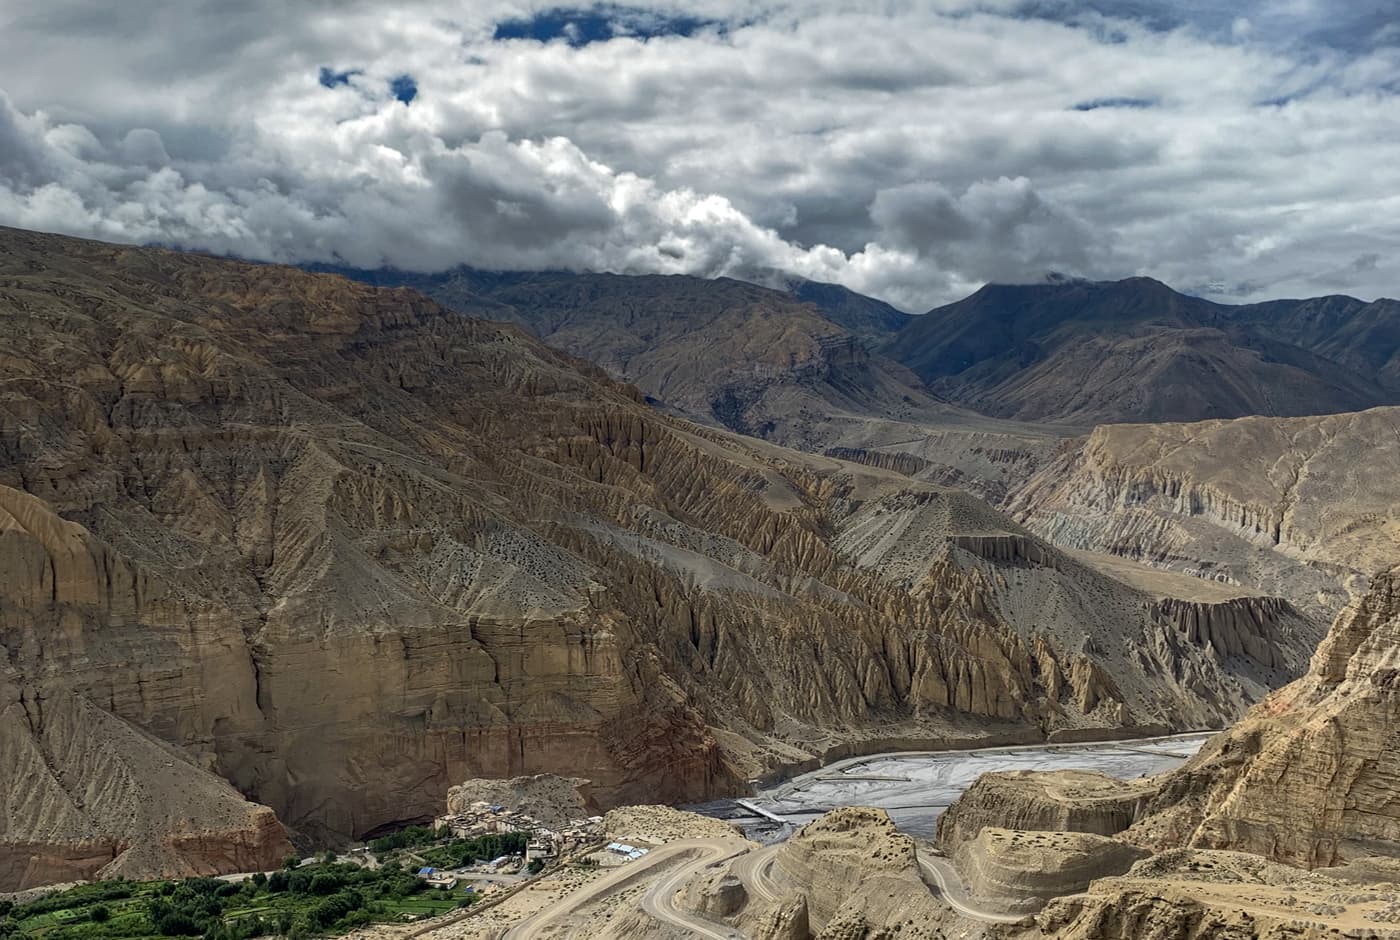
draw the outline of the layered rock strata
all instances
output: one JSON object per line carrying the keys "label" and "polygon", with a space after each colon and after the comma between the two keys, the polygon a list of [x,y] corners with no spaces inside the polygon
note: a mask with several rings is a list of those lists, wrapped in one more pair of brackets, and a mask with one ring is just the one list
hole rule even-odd
{"label": "layered rock strata", "polygon": [[1269,697],[1228,732],[1212,740],[1200,756],[1164,783],[1153,814],[1139,825],[1140,839],[1249,852],[1296,866],[1318,868],[1375,855],[1400,856],[1400,756],[1395,751],[1393,730],[1400,720],[1400,567],[1375,576],[1369,593],[1340,615],[1304,678]]}
{"label": "layered rock strata", "polygon": [[1301,418],[1247,418],[1186,424],[1100,426],[1047,463],[1009,499],[1008,510],[1034,531],[1061,546],[1104,552],[1284,596],[1301,608],[1331,617],[1352,597],[1364,591],[1367,575],[1400,557],[1400,475],[1392,470],[1400,461],[1400,408],[1378,408],[1365,412]]}
{"label": "layered rock strata", "polygon": [[1103,775],[1074,772],[988,774],[979,779],[939,821],[939,844],[951,854],[987,826],[1116,835],[1153,850],[1185,846],[1246,852],[1302,868],[1327,867],[1370,856],[1400,856],[1400,759],[1394,752],[1391,730],[1400,718],[1400,567],[1376,575],[1369,592],[1339,615],[1305,677],[1269,696],[1231,729],[1215,737],[1182,769],[1149,780],[1121,781]]}
{"label": "layered rock strata", "polygon": [[984,774],[938,819],[936,846],[952,857],[958,857],[964,846],[974,843],[985,829],[1082,833],[1110,836],[1123,832],[1139,818],[1157,789],[1149,783],[1127,782],[1100,773],[1083,771],[1060,771],[1050,772],[1016,771]]}
{"label": "layered rock strata", "polygon": [[[946,915],[920,878],[914,841],[898,832],[883,810],[853,807],[834,811],[802,828],[779,852],[773,865],[784,882],[795,886],[801,901],[783,904],[776,916],[770,915],[755,936],[765,938],[836,938],[886,935],[898,927],[900,937],[939,938]],[[805,935],[794,927],[803,919],[810,932]]]}
{"label": "layered rock strata", "polygon": [[1124,874],[1138,861],[1148,855],[1147,851],[1115,839],[1081,832],[1042,831],[1016,831],[986,826],[975,838],[961,843],[957,850],[957,867],[973,894],[1007,911],[1036,912],[1050,899],[1084,891],[1095,879]]}
{"label": "layered rock strata", "polygon": [[[1182,769],[1150,779],[1122,782],[1098,775],[1059,772],[992,774],[981,777],[939,821],[939,844],[959,860],[971,879],[986,879],[985,842],[999,838],[1049,838],[1045,833],[1084,832],[1108,835],[1143,852],[1158,852],[1120,876],[1094,880],[1086,892],[1053,901],[1037,920],[1037,935],[1069,938],[1400,937],[1400,811],[1400,774],[1391,733],[1400,717],[1400,570],[1397,566],[1373,576],[1369,591],[1338,616],[1305,677],[1268,697],[1233,728],[1217,736]],[[1008,837],[1001,826],[1024,830]]]}
{"label": "layered rock strata", "polygon": [[1389,940],[1400,938],[1400,885],[1384,882],[1365,884],[1304,872],[1244,853],[1192,850],[1168,852],[1137,865],[1125,875],[1096,880],[1087,891],[1050,902],[1028,936],[1073,940],[1234,940],[1251,937],[1260,940],[1321,940],[1338,937]]}

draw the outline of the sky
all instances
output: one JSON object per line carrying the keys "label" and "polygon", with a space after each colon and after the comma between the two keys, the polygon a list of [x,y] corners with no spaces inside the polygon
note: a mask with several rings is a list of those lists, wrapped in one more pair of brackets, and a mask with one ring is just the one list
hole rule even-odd
{"label": "sky", "polygon": [[1342,293],[1369,299],[1400,294],[1400,3],[1330,0],[949,0],[840,2],[720,0],[582,6],[465,0],[124,0],[0,0],[0,224],[140,244],[159,244],[264,260],[434,271],[455,267],[680,273],[771,281],[793,276],[843,284],[916,313],[962,297],[988,282],[1035,282],[1051,272],[1100,279],[1150,275],[1186,291],[1229,302]]}

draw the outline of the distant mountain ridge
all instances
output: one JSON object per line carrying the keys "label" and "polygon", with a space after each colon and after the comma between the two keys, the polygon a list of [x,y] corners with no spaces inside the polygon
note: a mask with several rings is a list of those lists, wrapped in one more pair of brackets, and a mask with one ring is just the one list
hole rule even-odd
{"label": "distant mountain ridge", "polygon": [[821,451],[841,437],[840,426],[870,418],[921,423],[987,423],[983,417],[930,394],[906,367],[872,351],[913,318],[888,305],[835,285],[795,280],[789,292],[728,278],[708,279],[686,276],[508,272],[496,273],[462,269],[430,275],[323,268],[380,287],[410,287],[462,314],[517,324],[548,344],[588,360],[641,389],[656,402],[688,417],[803,449]]}
{"label": "distant mountain ridge", "polygon": [[1208,420],[1256,415],[1284,417],[1351,412],[1400,403],[1400,302],[1335,296],[1231,306],[1188,295],[1145,276],[1103,283],[1055,275],[1038,284],[990,284],[962,300],[917,317],[838,285],[793,278],[779,290],[726,278],[550,272],[484,272],[464,268],[437,274],[321,268],[380,286],[410,286],[460,313],[517,323],[546,342],[593,361],[689,416],[810,450],[849,440],[847,420],[834,431],[828,418],[839,415],[900,422],[971,423],[968,412],[988,418],[1083,428],[1102,423]]}
{"label": "distant mountain ridge", "polygon": [[881,348],[884,353],[909,367],[933,392],[991,416],[1028,421],[1049,420],[1083,424],[1134,421],[1189,421],[1250,415],[1289,416],[1347,412],[1400,402],[1400,302],[1333,297],[1230,306],[1179,293],[1161,282],[1140,277],[1113,282],[1061,281],[1031,285],[988,285],[965,299],[913,319]]}

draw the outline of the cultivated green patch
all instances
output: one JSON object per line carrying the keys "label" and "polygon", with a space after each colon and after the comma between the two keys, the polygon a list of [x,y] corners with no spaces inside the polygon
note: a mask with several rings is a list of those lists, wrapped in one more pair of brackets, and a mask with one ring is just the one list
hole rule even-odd
{"label": "cultivated green patch", "polygon": [[438,915],[474,901],[463,889],[433,889],[394,861],[374,871],[349,863],[323,863],[256,875],[240,884],[211,878],[136,883],[112,881],[74,887],[19,906],[0,900],[0,940],[115,940],[148,937],[204,937],[210,940],[247,940],[254,937],[279,935],[293,938],[336,935],[369,923],[389,923]]}

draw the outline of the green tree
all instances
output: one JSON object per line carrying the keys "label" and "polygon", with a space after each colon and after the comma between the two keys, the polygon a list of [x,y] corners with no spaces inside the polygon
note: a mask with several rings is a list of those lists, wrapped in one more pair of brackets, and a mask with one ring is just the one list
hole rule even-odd
{"label": "green tree", "polygon": [[337,873],[329,872],[318,872],[310,879],[309,890],[311,894],[325,896],[333,894],[343,886],[343,880]]}
{"label": "green tree", "polygon": [[99,904],[90,909],[89,916],[94,923],[104,923],[111,919],[111,911],[107,906]]}

